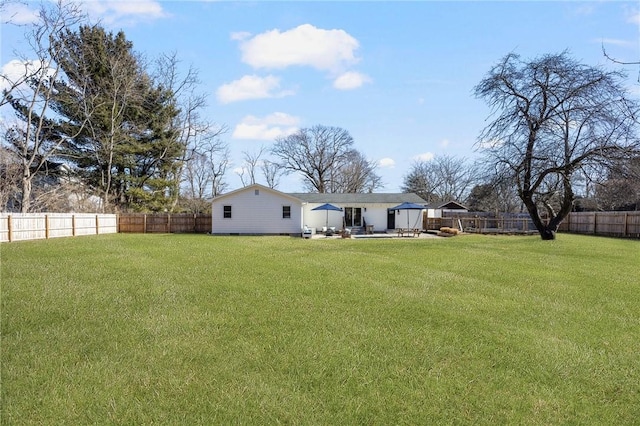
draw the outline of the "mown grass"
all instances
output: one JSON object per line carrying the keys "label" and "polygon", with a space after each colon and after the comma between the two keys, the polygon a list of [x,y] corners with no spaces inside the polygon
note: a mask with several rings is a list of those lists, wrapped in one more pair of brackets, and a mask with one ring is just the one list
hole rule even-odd
{"label": "mown grass", "polygon": [[198,235],[113,235],[6,244],[1,245],[1,366],[2,424],[591,424],[637,424],[640,414],[640,242],[563,234],[551,243],[532,237],[464,236],[447,239],[375,240],[307,240],[282,237],[213,237]]}

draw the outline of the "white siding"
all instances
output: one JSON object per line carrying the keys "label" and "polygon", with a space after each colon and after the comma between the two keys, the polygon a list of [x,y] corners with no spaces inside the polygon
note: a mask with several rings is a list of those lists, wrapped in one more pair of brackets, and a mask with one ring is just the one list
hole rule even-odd
{"label": "white siding", "polygon": [[[336,231],[342,229],[344,212],[338,211],[326,211],[324,210],[312,211],[312,209],[325,203],[308,203],[303,206],[304,224],[311,229],[320,230],[326,226],[328,217],[328,227],[335,227]],[[335,204],[337,208],[342,206]]]}
{"label": "white siding", "polygon": [[383,231],[387,229],[387,223],[388,209],[396,204],[371,204],[366,206],[367,210],[366,212],[363,212],[363,217],[368,225],[374,225],[374,231]]}
{"label": "white siding", "polygon": [[[341,208],[350,207],[362,208],[362,216],[367,225],[373,225],[375,232],[387,230],[388,209],[397,205],[392,203],[335,203],[334,205]],[[304,223],[311,228],[316,229],[320,229],[325,226],[327,219],[327,211],[313,211],[312,209],[322,204],[319,203],[309,203],[304,206]],[[343,224],[344,211],[329,211],[328,216],[329,227],[334,227],[342,230]],[[409,219],[412,227],[418,217],[420,217],[416,227],[422,227],[422,212],[415,210],[411,210],[409,214]],[[407,219],[407,210],[402,210],[399,215],[396,212],[396,227],[406,227]]]}
{"label": "white siding", "polygon": [[[301,201],[274,190],[263,187],[251,186],[215,199],[212,205],[212,234],[302,234],[302,210]],[[232,212],[232,218],[223,218],[223,212],[224,206],[231,206]],[[291,206],[291,218],[283,218],[283,206]]]}

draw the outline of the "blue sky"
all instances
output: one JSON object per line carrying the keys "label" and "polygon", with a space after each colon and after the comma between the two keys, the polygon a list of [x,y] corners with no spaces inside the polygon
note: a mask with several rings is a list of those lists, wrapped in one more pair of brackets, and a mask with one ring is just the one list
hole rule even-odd
{"label": "blue sky", "polygon": [[[230,145],[233,164],[226,178],[231,190],[242,186],[239,177],[231,170],[242,166],[242,151],[255,153],[262,147],[269,148],[277,136],[318,124],[345,128],[354,137],[355,147],[376,164],[386,186],[379,192],[397,192],[413,161],[430,159],[435,155],[450,155],[471,160],[479,154],[473,148],[490,112],[486,105],[472,96],[473,88],[499,59],[512,51],[526,58],[569,50],[574,58],[590,65],[626,68],[607,61],[602,54],[602,44],[612,56],[626,62],[640,59],[640,3],[613,1],[535,1],[446,1],[376,2],[170,1],[87,1],[85,7],[91,18],[113,31],[123,30],[136,50],[151,59],[163,52],[175,52],[185,67],[191,65],[200,71],[201,91],[208,95],[207,117],[212,121],[228,126],[229,130],[222,138]],[[2,19],[2,70],[7,74],[14,50],[20,48],[21,30]],[[29,19],[28,9],[37,3],[29,3],[4,11],[15,21]],[[637,67],[629,66],[628,86],[636,96],[640,96]],[[299,177],[282,178],[279,190],[301,191]]]}

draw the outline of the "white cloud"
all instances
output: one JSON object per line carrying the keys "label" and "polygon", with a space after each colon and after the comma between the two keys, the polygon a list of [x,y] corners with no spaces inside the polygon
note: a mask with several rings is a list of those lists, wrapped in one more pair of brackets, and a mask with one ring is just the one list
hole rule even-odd
{"label": "white cloud", "polygon": [[[1,70],[0,79],[0,92],[3,90],[8,89],[17,84],[22,83],[27,75],[32,75],[37,72],[40,75],[53,75],[54,70],[50,68],[43,68],[42,62],[38,60],[34,60],[26,61],[14,59],[3,65]],[[20,85],[20,88],[25,88],[26,85]]]}
{"label": "white cloud", "polygon": [[355,52],[359,46],[359,42],[353,37],[343,30],[334,29],[330,30],[319,29],[309,24],[304,24],[290,30],[282,32],[276,29],[259,34],[242,42],[240,46],[243,61],[255,68],[281,69],[291,66],[308,66],[321,70],[338,72],[358,62]]}
{"label": "white cloud", "polygon": [[281,112],[277,112],[261,118],[250,115],[245,117],[235,128],[232,135],[233,139],[266,140],[273,140],[279,137],[285,137],[298,131],[299,118]]}
{"label": "white cloud", "polygon": [[443,139],[440,143],[441,146],[445,148],[449,146],[450,145],[450,141],[447,139]]}
{"label": "white cloud", "polygon": [[0,77],[0,92],[11,87],[15,83],[24,78],[28,68],[28,64],[23,61],[13,60],[2,66]]}
{"label": "white cloud", "polygon": [[378,161],[378,166],[382,168],[394,168],[396,163],[394,159],[386,157],[387,158],[383,158]]}
{"label": "white cloud", "polygon": [[99,17],[104,23],[111,24],[117,23],[122,26],[123,21],[137,19],[151,20],[163,18],[169,16],[164,10],[160,2],[155,0],[96,0],[92,1],[83,1],[83,9],[90,15]]}
{"label": "white cloud", "polygon": [[639,25],[640,27],[640,9],[636,8],[631,8],[627,9],[627,22],[632,24]]}
{"label": "white cloud", "polygon": [[367,75],[357,72],[353,71],[349,71],[341,75],[335,80],[333,85],[335,89],[344,90],[349,90],[358,88],[362,86],[363,84],[372,82],[371,80]]}
{"label": "white cloud", "polygon": [[239,41],[243,41],[251,37],[251,33],[249,32],[235,32],[230,35],[231,40]]}
{"label": "white cloud", "polygon": [[3,5],[2,19],[3,23],[7,22],[19,25],[30,24],[39,20],[39,10],[29,8],[26,4],[10,2]]}
{"label": "white cloud", "polygon": [[604,39],[596,40],[597,42],[602,44],[605,45],[610,45],[626,47],[633,47],[637,46],[637,42],[632,42],[628,40],[618,39],[606,38]]}
{"label": "white cloud", "polygon": [[217,90],[217,97],[219,101],[224,104],[243,100],[282,97],[292,95],[294,91],[288,90],[280,91],[280,79],[272,75],[266,77],[262,77],[254,75],[248,75],[232,82],[221,86]]}
{"label": "white cloud", "polygon": [[[131,21],[140,19],[149,20],[164,18],[168,16],[162,6],[161,2],[157,0],[86,0],[81,3],[82,9],[91,17],[110,25],[116,23],[119,25],[128,24],[127,20]],[[26,4],[15,2],[9,2],[3,6],[2,17],[3,22],[10,22],[14,24],[28,24],[36,22],[39,18],[39,10],[30,8]]]}
{"label": "white cloud", "polygon": [[430,161],[434,158],[435,154],[430,152],[426,152],[417,155],[412,158],[413,160],[418,161]]}

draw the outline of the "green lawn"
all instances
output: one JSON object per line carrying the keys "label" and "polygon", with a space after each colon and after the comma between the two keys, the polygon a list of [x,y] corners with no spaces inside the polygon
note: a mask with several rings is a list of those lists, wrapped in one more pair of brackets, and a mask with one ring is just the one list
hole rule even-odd
{"label": "green lawn", "polygon": [[640,241],[559,234],[557,241],[545,242],[536,237],[466,236],[445,239],[307,240],[284,237],[213,237],[201,235],[120,235],[1,244],[1,424],[324,424],[328,425],[363,424],[639,424],[640,412]]}

